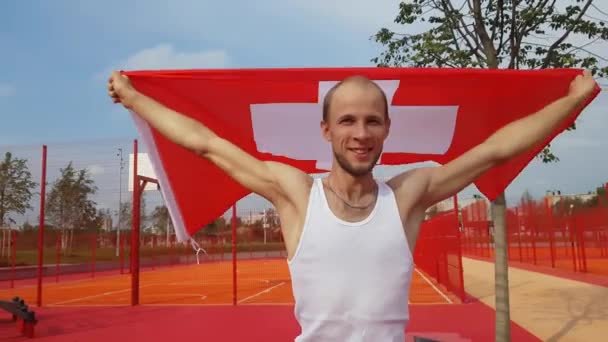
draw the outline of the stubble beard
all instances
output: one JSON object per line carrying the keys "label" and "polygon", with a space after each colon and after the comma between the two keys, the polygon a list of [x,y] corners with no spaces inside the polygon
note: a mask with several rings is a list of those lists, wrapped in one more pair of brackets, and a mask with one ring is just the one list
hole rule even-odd
{"label": "stubble beard", "polygon": [[350,163],[345,158],[334,151],[334,155],[335,159],[342,169],[355,178],[359,178],[365,176],[372,172],[373,169],[376,165],[381,155],[381,151],[377,154],[367,167],[356,168]]}

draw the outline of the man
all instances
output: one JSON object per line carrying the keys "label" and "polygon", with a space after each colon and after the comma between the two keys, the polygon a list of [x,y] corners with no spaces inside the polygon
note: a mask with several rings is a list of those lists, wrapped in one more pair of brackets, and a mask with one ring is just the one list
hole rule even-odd
{"label": "man", "polygon": [[471,183],[484,172],[540,143],[594,92],[595,82],[587,71],[572,81],[568,94],[539,111],[500,129],[481,144],[446,165],[414,169],[396,176],[386,183],[374,181],[371,172],[382,152],[383,144],[389,133],[390,121],[386,96],[375,83],[363,77],[355,76],[347,78],[331,89],[325,99],[320,131],[333,150],[333,165],[328,175],[321,179],[314,179],[300,170],[281,163],[260,161],[210,130],[204,124],[165,107],[134,89],[126,77],[115,71],[109,79],[108,92],[113,101],[135,112],[167,138],[212,162],[245,187],[269,200],[276,208],[281,220],[296,306],[295,315],[303,330],[295,341],[403,341],[405,326],[409,318],[408,301],[413,265],[412,255],[426,209],[435,203],[453,195]]}

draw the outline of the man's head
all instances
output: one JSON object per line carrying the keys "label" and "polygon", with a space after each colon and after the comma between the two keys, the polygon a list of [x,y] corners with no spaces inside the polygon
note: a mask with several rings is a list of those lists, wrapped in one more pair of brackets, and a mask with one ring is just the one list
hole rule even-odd
{"label": "man's head", "polygon": [[368,174],[373,168],[381,155],[384,141],[388,135],[390,124],[387,99],[383,91],[376,83],[362,76],[354,76],[345,79],[334,86],[326,95],[323,105],[323,118],[321,125],[323,135],[331,144],[335,159],[339,166],[353,176],[362,176]]}

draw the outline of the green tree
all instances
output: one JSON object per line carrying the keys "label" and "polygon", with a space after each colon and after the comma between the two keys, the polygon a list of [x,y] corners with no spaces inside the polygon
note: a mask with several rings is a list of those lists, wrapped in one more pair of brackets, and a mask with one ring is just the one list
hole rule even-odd
{"label": "green tree", "polygon": [[608,196],[606,192],[606,186],[602,185],[604,186],[597,187],[595,192],[596,196],[594,202],[595,205],[604,206],[608,206]]}
{"label": "green tree", "polygon": [[[132,226],[132,210],[133,206],[131,201],[123,201],[120,206],[120,212],[119,210],[120,220],[120,228],[123,230],[130,230]],[[140,200],[140,226],[146,228],[146,223],[149,219],[146,213],[146,203],[145,196],[142,196]]]}
{"label": "green tree", "polygon": [[86,169],[76,170],[70,161],[66,167],[60,170],[60,175],[54,182],[51,190],[48,195],[46,215],[50,222],[58,227],[62,232],[62,250],[70,250],[72,243],[75,229],[86,230],[95,230],[101,225],[101,218],[96,209],[96,203],[89,197],[97,192],[97,188],[90,177]]}
{"label": "green tree", "polygon": [[14,219],[8,215],[14,213],[23,215],[27,209],[32,209],[30,202],[33,193],[33,189],[37,186],[36,182],[32,181],[32,177],[27,165],[27,160],[18,158],[14,158],[10,152],[6,152],[4,160],[0,162],[0,226],[10,223],[15,223]]}
{"label": "green tree", "polygon": [[170,236],[173,229],[173,225],[169,213],[168,208],[164,205],[160,206],[156,206],[150,215],[151,225],[155,227],[165,234],[166,238],[166,245],[169,246],[170,242]]}
{"label": "green tree", "polygon": [[[608,71],[607,59],[593,51],[600,44],[605,44],[608,37],[607,14],[596,6],[593,0],[575,0],[560,8],[555,0],[412,0],[401,2],[395,22],[404,26],[402,33],[383,28],[375,34],[374,40],[386,48],[380,55],[372,60],[379,66],[392,66],[511,69],[586,68],[599,77],[604,77]],[[493,203],[493,216],[496,233],[495,243],[496,261],[495,265],[496,295],[496,341],[510,341],[510,329],[506,244],[506,201],[503,193]],[[545,163],[559,161],[548,146],[537,156]],[[577,128],[573,124],[568,130]]]}
{"label": "green tree", "polygon": [[166,206],[162,205],[163,206],[156,206],[150,215],[151,225],[156,228],[160,231],[166,233],[170,230],[171,226],[172,226],[168,209]]}

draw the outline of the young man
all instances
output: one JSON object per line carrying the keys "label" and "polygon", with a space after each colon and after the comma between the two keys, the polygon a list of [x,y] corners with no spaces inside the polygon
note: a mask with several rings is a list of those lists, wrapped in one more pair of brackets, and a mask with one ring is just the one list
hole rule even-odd
{"label": "young man", "polygon": [[414,169],[399,175],[385,183],[374,181],[372,171],[382,151],[383,144],[389,133],[390,121],[386,96],[376,84],[363,77],[350,77],[337,85],[326,95],[320,127],[322,135],[331,146],[334,157],[331,172],[324,179],[315,179],[295,168],[283,164],[258,160],[198,122],[163,106],[135,90],[126,77],[115,71],[109,79],[108,92],[113,101],[135,112],[167,138],[214,163],[242,185],[269,200],[276,208],[281,219],[296,306],[295,315],[303,330],[295,341],[403,341],[405,326],[409,318],[408,301],[413,263],[412,257],[424,213],[429,206],[453,195],[471,183],[485,171],[541,142],[593,93],[595,82],[587,71],[573,80],[568,94],[539,111],[502,128],[481,144],[446,165]]}

